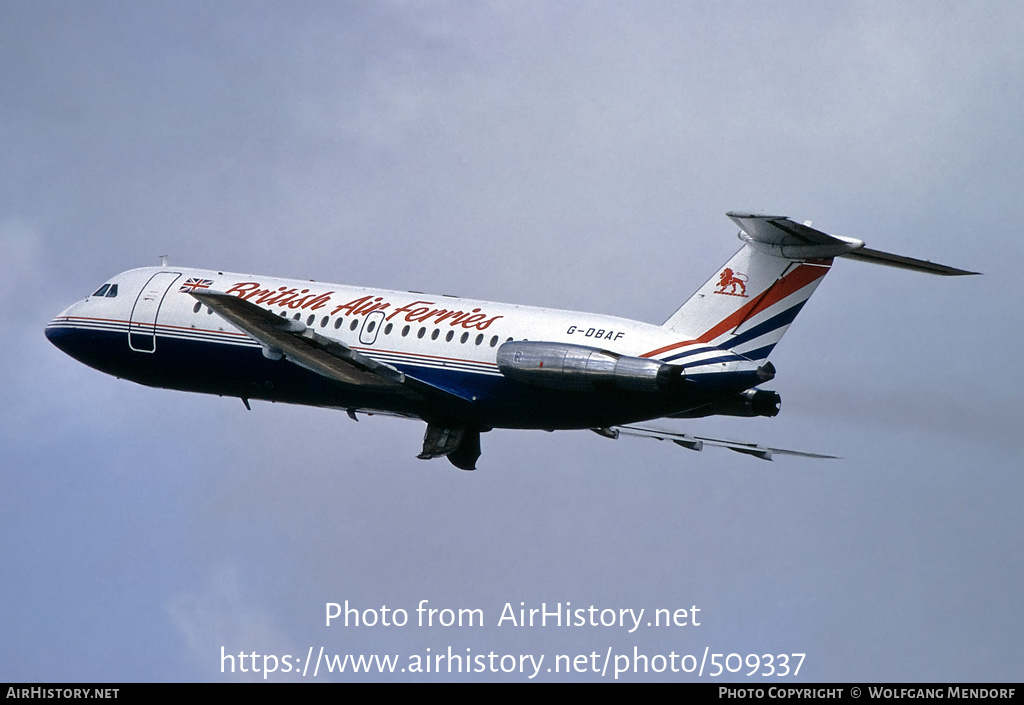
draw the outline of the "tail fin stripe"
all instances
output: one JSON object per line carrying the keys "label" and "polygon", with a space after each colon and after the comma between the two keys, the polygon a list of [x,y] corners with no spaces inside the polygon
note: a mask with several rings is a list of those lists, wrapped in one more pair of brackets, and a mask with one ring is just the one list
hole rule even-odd
{"label": "tail fin stripe", "polygon": [[736,353],[751,360],[762,360],[766,358],[775,347],[776,343],[771,344],[752,350],[746,351],[742,353]]}
{"label": "tail fin stripe", "polygon": [[[827,274],[831,261],[827,266],[802,264],[794,269],[771,286],[764,296],[758,301],[756,307],[741,319],[736,325],[748,318],[752,317],[794,294]],[[729,318],[735,318],[735,314]]]}
{"label": "tail fin stripe", "polygon": [[689,345],[700,343],[702,341],[694,339],[682,341],[647,352],[638,357],[647,358],[651,357]]}
{"label": "tail fin stripe", "polygon": [[664,362],[672,361],[688,357],[692,357],[698,355],[703,355],[719,353],[720,349],[716,347],[701,345],[697,346],[663,359]]}
{"label": "tail fin stripe", "polygon": [[644,353],[640,357],[651,357],[695,343],[709,343],[735,328],[748,318],[766,309],[818,280],[828,272],[832,260],[827,260],[827,266],[802,264],[778,280],[761,296],[735,311],[696,339],[686,340]]}
{"label": "tail fin stripe", "polygon": [[730,339],[722,347],[733,349],[742,344],[758,338],[779,328],[791,324],[808,299],[804,300],[786,310]]}

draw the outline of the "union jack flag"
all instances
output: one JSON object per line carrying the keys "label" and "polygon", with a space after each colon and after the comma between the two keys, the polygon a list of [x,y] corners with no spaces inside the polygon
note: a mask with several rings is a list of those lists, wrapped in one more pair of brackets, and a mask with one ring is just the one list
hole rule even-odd
{"label": "union jack flag", "polygon": [[186,293],[200,289],[208,289],[213,283],[213,281],[208,279],[190,278],[183,283],[178,292]]}

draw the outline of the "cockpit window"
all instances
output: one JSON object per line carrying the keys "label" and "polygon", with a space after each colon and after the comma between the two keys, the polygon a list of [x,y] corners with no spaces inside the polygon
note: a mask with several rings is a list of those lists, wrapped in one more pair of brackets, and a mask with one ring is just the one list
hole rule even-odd
{"label": "cockpit window", "polygon": [[92,296],[97,297],[105,297],[112,298],[117,296],[118,290],[118,285],[107,283],[98,289]]}

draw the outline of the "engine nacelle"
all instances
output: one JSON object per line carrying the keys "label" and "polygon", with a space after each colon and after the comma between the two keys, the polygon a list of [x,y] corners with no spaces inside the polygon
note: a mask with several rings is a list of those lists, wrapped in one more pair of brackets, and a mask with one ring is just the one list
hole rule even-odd
{"label": "engine nacelle", "polygon": [[776,391],[751,389],[740,393],[732,397],[683,412],[672,415],[672,418],[700,418],[716,415],[722,415],[744,417],[755,417],[760,416],[773,417],[779,414],[781,403],[781,397]]}
{"label": "engine nacelle", "polygon": [[500,346],[497,352],[497,363],[500,371],[508,378],[535,385],[564,390],[586,391],[603,388],[651,392],[669,391],[680,387],[684,379],[683,367],[644,358],[626,356],[588,346],[537,341],[509,341]]}

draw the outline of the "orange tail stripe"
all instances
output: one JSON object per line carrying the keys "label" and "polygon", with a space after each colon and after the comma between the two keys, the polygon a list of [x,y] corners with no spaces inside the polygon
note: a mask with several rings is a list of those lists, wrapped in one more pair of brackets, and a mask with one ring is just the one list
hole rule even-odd
{"label": "orange tail stripe", "polygon": [[707,343],[739,325],[743,320],[760,312],[791,295],[824,276],[828,271],[832,260],[828,260],[826,266],[802,264],[781,279],[777,281],[761,296],[751,301],[730,315],[696,339],[678,342],[643,354],[639,357],[648,358],[695,343]]}

